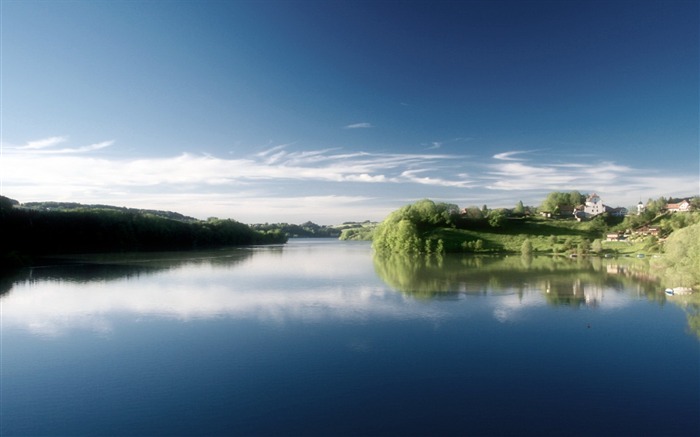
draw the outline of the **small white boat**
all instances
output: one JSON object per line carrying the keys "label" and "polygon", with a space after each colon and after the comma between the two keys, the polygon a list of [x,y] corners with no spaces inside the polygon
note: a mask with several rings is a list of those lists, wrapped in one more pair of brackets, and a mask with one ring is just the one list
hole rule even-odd
{"label": "small white boat", "polygon": [[669,296],[689,295],[693,293],[693,289],[689,287],[675,287],[673,288],[666,288],[665,290],[665,294]]}

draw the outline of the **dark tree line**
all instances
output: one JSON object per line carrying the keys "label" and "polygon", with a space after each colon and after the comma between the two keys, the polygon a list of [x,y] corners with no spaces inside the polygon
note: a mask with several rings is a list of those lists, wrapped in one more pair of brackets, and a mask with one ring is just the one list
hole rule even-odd
{"label": "dark tree line", "polygon": [[33,209],[43,211],[73,211],[96,210],[106,210],[144,214],[181,221],[195,222],[199,220],[176,212],[168,211],[145,209],[138,209],[99,204],[87,205],[74,202],[50,202],[29,202],[22,204],[22,208]]}
{"label": "dark tree line", "polygon": [[211,219],[207,221],[183,221],[170,219],[136,210],[101,209],[40,210],[20,207],[9,198],[0,198],[0,228],[2,232],[0,253],[8,263],[13,257],[42,255],[62,253],[76,253],[130,251],[184,250],[243,245],[282,243],[286,241],[286,236],[278,231],[257,231],[242,223],[232,220]]}

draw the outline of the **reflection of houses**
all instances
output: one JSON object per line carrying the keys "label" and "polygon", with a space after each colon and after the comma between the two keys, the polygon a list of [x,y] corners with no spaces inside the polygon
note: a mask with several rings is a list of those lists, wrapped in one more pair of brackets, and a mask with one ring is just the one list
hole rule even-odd
{"label": "reflection of houses", "polygon": [[604,288],[596,284],[588,284],[583,290],[585,302],[589,306],[597,307],[603,302],[604,298]]}
{"label": "reflection of houses", "polygon": [[674,203],[668,203],[666,206],[667,211],[672,212],[687,212],[692,210],[692,206],[689,199],[682,199]]}

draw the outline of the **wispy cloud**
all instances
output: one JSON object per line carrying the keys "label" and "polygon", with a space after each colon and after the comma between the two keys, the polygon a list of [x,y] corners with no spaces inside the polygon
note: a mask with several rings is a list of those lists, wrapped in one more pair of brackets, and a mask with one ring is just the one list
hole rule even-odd
{"label": "wispy cloud", "polygon": [[493,158],[497,160],[514,161],[524,160],[522,159],[524,158],[517,158],[514,156],[523,154],[530,153],[529,151],[507,151],[509,152],[504,152],[493,155]]}
{"label": "wispy cloud", "polygon": [[367,122],[363,122],[361,123],[357,123],[344,126],[344,129],[357,129],[370,128],[374,127],[371,123]]}
{"label": "wispy cloud", "polygon": [[43,149],[51,147],[66,142],[68,139],[62,136],[56,136],[47,138],[33,141],[29,141],[26,145],[19,147],[19,149],[30,150]]}
{"label": "wispy cloud", "polygon": [[565,191],[598,192],[606,203],[616,206],[627,206],[650,197],[697,194],[697,175],[665,174],[593,158],[565,157],[533,151],[508,151],[483,157],[425,151],[421,153],[377,153],[336,148],[299,150],[288,144],[274,146],[250,155],[221,157],[188,153],[172,156],[132,159],[114,159],[93,152],[112,145],[111,140],[80,147],[60,147],[63,137],[53,137],[6,149],[2,164],[3,194],[24,201],[49,200],[68,200],[89,203],[111,203],[129,206],[175,210],[198,217],[214,215],[234,218],[250,222],[291,220],[296,216],[305,220],[327,217],[329,223],[347,219],[380,219],[399,203],[427,197],[468,204],[487,204],[493,207],[514,205],[519,199],[537,205],[549,191]]}
{"label": "wispy cloud", "polygon": [[71,147],[55,148],[59,145],[68,142],[68,138],[61,136],[55,136],[47,138],[28,142],[22,146],[8,146],[8,151],[16,150],[17,151],[29,151],[42,154],[73,154],[84,153],[99,150],[110,146],[114,144],[113,140],[101,142],[79,147]]}
{"label": "wispy cloud", "polygon": [[[222,194],[224,199],[230,193],[262,186],[268,187],[268,192],[254,194],[255,203],[262,205],[276,193],[287,192],[290,183],[302,187],[305,198],[320,198],[313,194],[333,190],[337,193],[360,192],[365,189],[355,187],[372,185],[393,186],[412,184],[429,187],[468,187],[464,171],[456,173],[444,170],[454,166],[457,155],[430,153],[372,153],[361,151],[346,151],[336,148],[313,150],[293,150],[289,144],[273,146],[254,154],[235,158],[185,153],[176,156],[134,159],[113,159],[89,153],[111,145],[111,140],[83,147],[56,149],[50,155],[42,149],[29,149],[15,148],[4,156],[3,180],[5,188],[22,201],[71,199],[77,201],[92,199],[100,203],[108,202],[108,198],[123,197],[120,193],[131,193],[128,204],[133,205],[135,193],[153,192],[153,199],[174,199],[176,194],[201,193]],[[209,215],[215,207],[210,203],[197,213]],[[326,183],[341,184],[334,188]],[[341,212],[336,204],[335,213]],[[360,198],[374,197],[366,194]],[[250,210],[263,210],[259,207]]]}

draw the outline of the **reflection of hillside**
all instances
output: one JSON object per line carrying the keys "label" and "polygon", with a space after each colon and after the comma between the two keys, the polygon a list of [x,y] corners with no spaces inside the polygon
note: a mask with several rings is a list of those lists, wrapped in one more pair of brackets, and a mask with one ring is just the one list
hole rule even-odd
{"label": "reflection of hillside", "polygon": [[237,264],[252,256],[254,252],[250,250],[238,249],[190,252],[138,253],[83,255],[60,258],[45,259],[42,266],[28,268],[15,272],[10,276],[4,276],[0,278],[0,296],[7,294],[15,283],[39,281],[56,281],[81,283],[100,282],[134,278],[191,265],[209,264],[214,266],[223,267]]}
{"label": "reflection of hillside", "polygon": [[391,254],[385,255],[375,254],[374,263],[377,274],[386,284],[404,293],[423,298],[451,296],[462,294],[484,294],[494,290],[523,293],[534,290],[542,292],[549,303],[556,305],[597,305],[601,302],[604,290],[632,290],[653,298],[658,298],[658,283],[644,271],[644,265],[629,266],[613,264],[599,258],[573,260],[565,257],[525,257],[517,256],[497,257],[451,254],[433,256]]}
{"label": "reflection of hillside", "polygon": [[688,295],[680,295],[669,298],[669,300],[681,307],[685,311],[689,330],[700,339],[700,293],[696,292]]}

